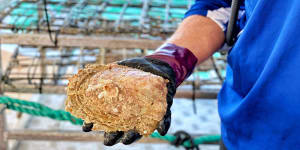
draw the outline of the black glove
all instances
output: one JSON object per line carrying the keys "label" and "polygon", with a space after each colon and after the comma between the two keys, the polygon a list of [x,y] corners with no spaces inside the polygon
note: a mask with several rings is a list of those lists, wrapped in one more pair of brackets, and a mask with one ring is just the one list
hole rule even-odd
{"label": "black glove", "polygon": [[[169,80],[167,87],[168,91],[166,99],[168,104],[165,116],[160,122],[156,130],[163,136],[167,133],[171,123],[171,113],[170,108],[172,104],[174,95],[175,95],[177,86],[179,86],[192,72],[194,68],[198,61],[196,57],[189,49],[175,45],[176,44],[166,43],[160,47],[151,55],[146,56],[143,58],[138,58],[130,59],[118,62],[118,64],[142,70],[162,77]],[[104,144],[108,146],[114,145],[120,141],[124,144],[130,144],[142,137],[140,134],[133,130],[124,133],[120,131],[116,132],[104,133]],[[91,131],[93,124],[88,124],[83,126],[83,131]]]}
{"label": "black glove", "polygon": [[[163,136],[166,134],[170,126],[171,122],[171,112],[170,108],[172,104],[174,95],[175,95],[176,91],[176,76],[173,70],[170,66],[169,64],[160,60],[151,58],[132,58],[134,59],[130,59],[118,62],[119,65],[122,65],[142,70],[162,77],[169,80],[167,87],[168,91],[166,99],[168,104],[166,113],[164,117],[160,122],[157,128],[157,131]],[[112,146],[120,141],[124,144],[126,145],[130,144],[139,139],[143,136],[139,134],[139,133],[133,130],[129,130],[131,131],[125,132],[120,131],[114,132],[104,133],[104,145],[108,146]],[[90,123],[88,124],[84,124],[82,129],[86,132],[92,131],[91,130],[94,124]]]}

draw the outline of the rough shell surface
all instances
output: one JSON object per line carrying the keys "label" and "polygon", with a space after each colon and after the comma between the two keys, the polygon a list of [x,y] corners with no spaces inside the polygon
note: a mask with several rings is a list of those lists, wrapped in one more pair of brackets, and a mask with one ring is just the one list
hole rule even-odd
{"label": "rough shell surface", "polygon": [[159,122],[163,117],[166,111],[167,105],[166,100],[167,90],[166,85],[168,80],[156,75],[136,69],[115,64],[103,65],[95,64],[93,65],[88,65],[83,69],[79,70],[77,74],[73,75],[69,80],[67,91],[67,97],[65,109],[73,115],[84,120],[88,123],[94,123],[93,130],[109,132],[116,131],[127,131],[133,129],[140,133],[142,135],[150,135],[156,128]]}

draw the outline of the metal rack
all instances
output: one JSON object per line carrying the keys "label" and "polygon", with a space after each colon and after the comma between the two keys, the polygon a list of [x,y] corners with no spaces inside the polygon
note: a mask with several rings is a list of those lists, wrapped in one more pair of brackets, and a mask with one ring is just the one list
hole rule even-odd
{"label": "metal rack", "polygon": [[[45,93],[59,93],[64,94],[67,81],[67,78],[74,74],[78,68],[82,68],[85,64],[96,63],[105,64],[128,58],[143,56],[153,51],[147,49],[153,49],[163,43],[161,41],[126,39],[117,39],[85,37],[61,36],[59,38],[58,48],[51,47],[51,42],[46,35],[39,35],[39,37],[43,36],[45,37],[36,41],[35,35],[18,35],[11,38],[8,36],[3,35],[2,43],[18,43],[15,41],[21,41],[17,44],[23,45],[15,49],[15,50],[8,67],[5,72],[2,78],[3,82],[3,92]],[[203,80],[200,76],[195,79],[197,89],[195,92],[195,98],[210,98],[215,99],[219,89],[211,90],[200,89],[202,85],[220,85],[221,81],[217,77],[207,80]],[[197,68],[197,72],[202,71],[212,70],[217,66],[213,66],[213,61],[207,61],[206,63]],[[192,98],[193,92],[189,90],[178,90],[176,97],[187,98]],[[193,85],[192,81],[186,81],[183,85]]]}
{"label": "metal rack", "polygon": [[[65,93],[66,80],[71,75],[75,73],[78,68],[81,68],[90,63],[99,63],[104,64],[127,58],[144,56],[150,53],[162,44],[164,40],[174,31],[181,20],[185,11],[192,5],[192,0],[116,0],[112,1],[108,0],[47,0],[46,6],[43,0],[11,0],[10,5],[0,12],[0,44],[17,44],[18,46],[15,50],[8,67],[4,73],[0,75],[1,79],[1,92],[40,93]],[[199,66],[194,73],[194,79],[185,81],[182,85],[188,85],[193,86],[193,90],[178,89],[175,97],[192,99],[199,98],[204,98],[215,99],[220,86],[222,82],[222,71],[224,70],[226,61],[225,56],[215,57]],[[55,131],[34,131],[30,130],[8,131],[5,126],[5,107],[1,105],[0,116],[0,149],[7,150],[7,141],[12,139],[19,140],[48,140],[71,141],[102,141],[104,137],[79,132]],[[209,71],[216,71],[216,76],[205,79],[200,74]],[[140,142],[162,142],[155,139],[145,138]],[[45,8],[49,15],[48,22],[45,16]],[[206,86],[218,87],[208,89],[202,88]],[[50,28],[46,27],[49,22]]]}

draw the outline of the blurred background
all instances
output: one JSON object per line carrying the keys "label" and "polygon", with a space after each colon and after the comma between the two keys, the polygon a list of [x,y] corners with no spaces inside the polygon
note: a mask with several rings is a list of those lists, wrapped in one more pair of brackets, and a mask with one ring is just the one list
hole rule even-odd
{"label": "blurred background", "polygon": [[[194,0],[0,0],[0,37],[1,63],[1,93],[5,96],[41,104],[56,110],[64,110],[65,88],[68,82],[67,78],[87,64],[96,63],[105,64],[133,57],[138,57],[150,54],[166,40],[175,30],[183,18],[184,14],[193,4]],[[60,121],[46,117],[40,117],[12,110],[8,108],[1,112],[0,116],[5,117],[6,123],[0,118],[0,144],[8,143],[7,149],[12,150],[57,150],[103,150],[117,149],[124,150],[132,150],[185,149],[181,147],[176,147],[165,142],[151,142],[146,140],[127,146],[121,144],[111,147],[104,146],[102,142],[93,140],[88,141],[89,135],[82,143],[75,137],[72,141],[58,138],[62,136],[67,137],[69,133],[75,133],[81,140],[86,134],[81,133],[81,126],[75,125],[67,121]],[[169,131],[170,135],[182,130],[188,133],[193,137],[197,137],[201,135],[220,135],[220,121],[218,115],[216,97],[225,76],[226,54],[216,53],[213,57],[197,67],[194,72],[178,89],[172,108],[172,123]],[[199,145],[202,150],[215,150],[219,147],[217,142],[213,142]],[[9,102],[0,100],[0,106],[8,106]],[[102,133],[91,133],[97,136],[102,136]]]}

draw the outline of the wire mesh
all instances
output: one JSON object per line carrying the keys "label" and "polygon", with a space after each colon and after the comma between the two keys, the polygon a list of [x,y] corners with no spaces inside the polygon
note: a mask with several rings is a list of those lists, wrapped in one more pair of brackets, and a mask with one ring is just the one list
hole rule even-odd
{"label": "wire mesh", "polygon": [[[51,29],[66,34],[87,34],[110,33],[132,33],[156,35],[160,35],[169,34],[175,30],[178,24],[182,19],[186,11],[192,3],[192,0],[168,0],[164,1],[160,0],[91,0],[47,0],[47,5],[46,7],[48,11]],[[42,0],[16,0],[11,2],[9,6],[0,15],[0,28],[5,29],[10,29],[16,32],[32,32],[37,31],[41,32],[46,31],[46,19]]]}

